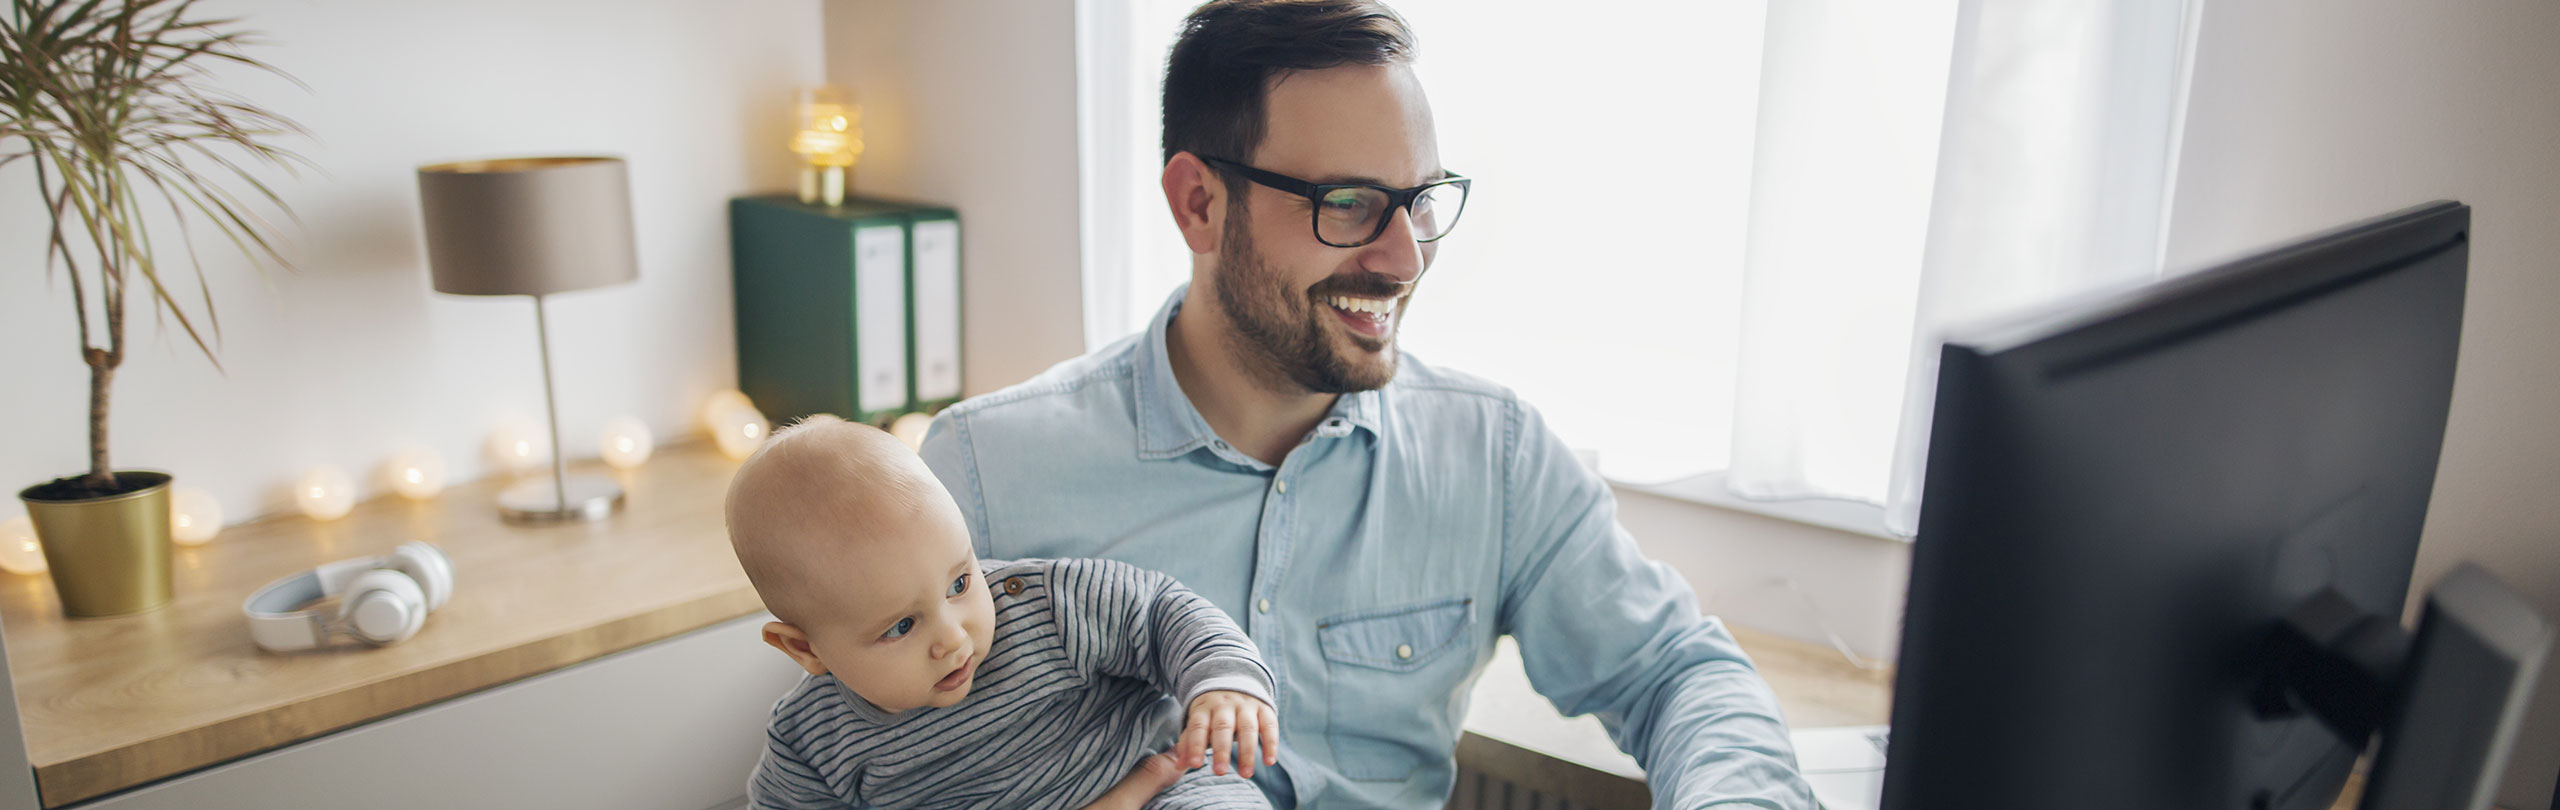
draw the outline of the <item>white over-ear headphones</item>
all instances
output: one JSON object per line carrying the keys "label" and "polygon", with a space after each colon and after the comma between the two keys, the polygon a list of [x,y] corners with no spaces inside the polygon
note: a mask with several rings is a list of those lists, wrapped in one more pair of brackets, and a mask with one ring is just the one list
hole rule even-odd
{"label": "white over-ear headphones", "polygon": [[[242,605],[255,643],[266,649],[279,652],[317,648],[332,634],[343,633],[377,646],[404,640],[418,632],[428,613],[444,605],[452,591],[452,564],[437,547],[423,542],[407,542],[388,555],[335,562],[268,584],[253,595]],[[333,596],[341,598],[335,611],[303,609],[312,603]]]}

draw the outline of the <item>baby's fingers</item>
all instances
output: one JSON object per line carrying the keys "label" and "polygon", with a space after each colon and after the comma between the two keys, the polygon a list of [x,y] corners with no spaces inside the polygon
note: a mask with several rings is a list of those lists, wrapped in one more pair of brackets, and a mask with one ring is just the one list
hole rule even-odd
{"label": "baby's fingers", "polygon": [[1179,765],[1186,771],[1204,764],[1203,753],[1208,747],[1210,717],[1207,712],[1191,711],[1185,728],[1175,747]]}
{"label": "baby's fingers", "polygon": [[1236,734],[1236,713],[1232,705],[1221,705],[1216,709],[1209,728],[1209,742],[1215,748],[1210,761],[1213,774],[1226,774],[1234,771],[1235,766],[1232,758]]}
{"label": "baby's fingers", "polygon": [[1258,762],[1264,757],[1261,751],[1261,724],[1258,712],[1249,708],[1237,713],[1237,772],[1241,777],[1252,778]]}
{"label": "baby's fingers", "polygon": [[1256,712],[1260,718],[1259,729],[1261,742],[1259,747],[1264,765],[1276,765],[1279,746],[1279,724],[1273,710],[1267,706],[1258,706]]}

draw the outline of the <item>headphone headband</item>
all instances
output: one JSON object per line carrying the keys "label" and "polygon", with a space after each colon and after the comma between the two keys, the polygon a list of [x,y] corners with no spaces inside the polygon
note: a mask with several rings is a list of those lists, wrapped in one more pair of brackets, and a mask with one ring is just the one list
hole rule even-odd
{"label": "headphone headband", "polygon": [[253,640],[261,647],[275,651],[289,651],[316,648],[325,638],[328,631],[320,611],[300,609],[329,595],[318,572],[309,571],[268,584],[253,594],[243,605]]}

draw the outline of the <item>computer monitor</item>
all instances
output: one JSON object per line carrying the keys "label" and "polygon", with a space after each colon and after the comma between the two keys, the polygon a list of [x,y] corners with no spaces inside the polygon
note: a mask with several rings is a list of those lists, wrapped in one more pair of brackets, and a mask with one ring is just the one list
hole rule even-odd
{"label": "computer monitor", "polygon": [[[2329,807],[2370,735],[2411,702],[2409,636],[2398,629],[2445,429],[2464,301],[2469,207],[2444,201],[2350,226],[2129,293],[1960,335],[1944,347],[1899,662],[1883,799],[1887,810],[2045,808],[2300,810]],[[2509,628],[2512,594],[2488,612],[2429,609],[2460,630],[2420,634],[2419,648],[2490,666],[2435,666],[2436,679],[2467,679],[2512,662],[2487,721],[2449,708],[2420,711],[2444,722],[2409,739],[2482,736],[2481,722],[2514,724],[2548,627]],[[2469,772],[2497,766],[2506,737],[2462,757],[2403,757],[2401,768]],[[2433,791],[2431,776],[2399,779],[2402,792]]]}

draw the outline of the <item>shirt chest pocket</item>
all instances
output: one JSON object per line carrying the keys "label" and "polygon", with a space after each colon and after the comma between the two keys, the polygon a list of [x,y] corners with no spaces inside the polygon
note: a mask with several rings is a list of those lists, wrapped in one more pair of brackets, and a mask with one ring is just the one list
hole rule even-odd
{"label": "shirt chest pocket", "polygon": [[1451,714],[1455,689],[1465,681],[1473,656],[1454,651],[1468,649],[1476,614],[1472,598],[1455,597],[1345,614],[1324,620],[1319,626],[1319,645],[1327,662],[1328,738],[1336,767],[1346,777],[1357,780],[1404,780],[1428,757],[1445,757],[1459,719]]}

